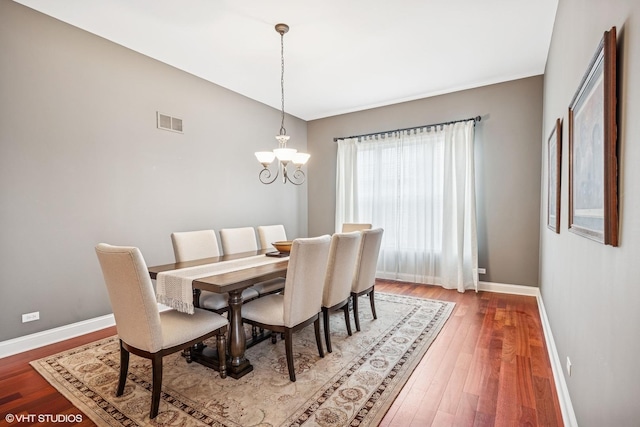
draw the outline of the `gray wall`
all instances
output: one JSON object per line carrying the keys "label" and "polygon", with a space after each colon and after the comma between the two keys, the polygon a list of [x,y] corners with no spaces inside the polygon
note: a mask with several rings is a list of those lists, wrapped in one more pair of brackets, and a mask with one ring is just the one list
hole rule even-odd
{"label": "gray wall", "polygon": [[333,232],[335,204],[335,173],[337,144],[332,141],[334,137],[355,135],[479,116],[483,118],[475,130],[476,181],[478,213],[479,266],[487,269],[487,274],[479,278],[485,281],[532,286],[538,286],[538,275],[540,195],[540,154],[542,135],[542,76],[528,78],[385,107],[312,121],[308,125],[308,146],[314,156],[309,168],[309,231],[311,235]]}
{"label": "gray wall", "polygon": [[[640,285],[640,171],[637,166],[640,162],[640,55],[640,3],[636,0],[593,0],[586,3],[580,0],[560,0],[545,74],[544,97],[544,135],[549,135],[556,118],[564,118],[561,206],[561,232],[557,235],[548,230],[541,220],[540,287],[561,363],[564,367],[568,356],[573,364],[571,377],[564,373],[579,426],[625,426],[638,425],[640,417],[640,371],[637,358],[640,353]],[[568,107],[604,32],[616,25],[618,33],[618,97],[620,246],[616,248],[591,241],[568,231]],[[542,188],[542,200],[546,200],[546,189]],[[546,201],[540,208],[546,209]]]}
{"label": "gray wall", "polygon": [[[10,1],[1,0],[0,9],[0,341],[103,315],[111,311],[93,247],[99,242],[139,246],[149,265],[173,262],[170,233],[174,231],[283,223],[290,237],[307,236],[307,187],[279,184],[264,186],[257,178],[260,167],[252,152],[276,147],[280,116],[278,111]],[[156,110],[184,119],[184,135],[156,129]],[[288,116],[286,124],[294,147],[306,150],[306,122]],[[39,310],[42,320],[22,325],[21,314]]]}

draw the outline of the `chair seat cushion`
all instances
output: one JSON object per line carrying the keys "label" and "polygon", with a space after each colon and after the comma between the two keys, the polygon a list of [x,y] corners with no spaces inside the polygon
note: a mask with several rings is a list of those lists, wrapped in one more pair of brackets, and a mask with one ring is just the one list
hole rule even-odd
{"label": "chair seat cushion", "polygon": [[243,289],[242,296],[244,301],[248,301],[256,298],[260,296],[259,292],[255,289],[251,287],[244,290]]}
{"label": "chair seat cushion", "polygon": [[256,300],[244,304],[242,308],[242,317],[245,319],[269,325],[273,325],[284,326],[284,296],[277,294],[270,294],[262,297]]}
{"label": "chair seat cushion", "polygon": [[205,309],[212,310],[219,310],[224,308],[228,306],[228,294],[226,293],[220,294],[212,292],[206,291],[202,291],[200,297],[200,307]]}
{"label": "chair seat cushion", "polygon": [[175,310],[164,311],[160,313],[161,328],[162,328],[163,349],[169,348],[198,338],[212,331],[220,328],[228,324],[228,320],[224,317],[218,314],[208,311],[196,308],[193,315],[179,312]]}
{"label": "chair seat cushion", "polygon": [[273,293],[284,289],[286,278],[277,278],[255,284],[249,289],[253,289],[257,291],[260,295],[264,295]]}
{"label": "chair seat cushion", "polygon": [[[200,307],[210,310],[220,310],[228,306],[228,293],[221,294],[213,292],[206,291],[202,291],[200,297]],[[258,291],[252,288],[248,288],[242,291],[243,300],[247,301],[253,299],[257,298],[259,295]]]}

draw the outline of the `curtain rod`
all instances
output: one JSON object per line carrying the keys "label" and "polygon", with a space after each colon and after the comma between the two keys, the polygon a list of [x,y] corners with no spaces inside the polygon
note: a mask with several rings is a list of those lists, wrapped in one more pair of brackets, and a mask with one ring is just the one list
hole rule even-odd
{"label": "curtain rod", "polygon": [[476,116],[476,117],[445,122],[412,127],[393,130],[372,133],[366,134],[343,137],[338,137],[334,138],[334,142],[341,140],[352,138],[359,138],[372,136],[386,134],[396,132],[408,131],[417,129],[426,128],[457,123],[472,120],[475,122],[481,122],[481,116]]}

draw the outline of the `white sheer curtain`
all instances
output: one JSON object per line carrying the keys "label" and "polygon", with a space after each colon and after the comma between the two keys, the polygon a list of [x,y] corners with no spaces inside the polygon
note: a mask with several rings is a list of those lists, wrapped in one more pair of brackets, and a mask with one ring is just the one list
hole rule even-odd
{"label": "white sheer curtain", "polygon": [[336,204],[336,231],[346,222],[360,222],[369,223],[385,229],[379,259],[377,277],[414,282],[434,284],[462,292],[466,289],[477,289],[478,280],[477,263],[477,242],[474,167],[474,120],[420,130],[397,132],[384,136],[338,140]]}

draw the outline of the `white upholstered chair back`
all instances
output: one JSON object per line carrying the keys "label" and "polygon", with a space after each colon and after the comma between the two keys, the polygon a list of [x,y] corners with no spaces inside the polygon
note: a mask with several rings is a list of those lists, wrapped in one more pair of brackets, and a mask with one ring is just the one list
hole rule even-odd
{"label": "white upholstered chair back", "polygon": [[284,326],[291,327],[307,320],[321,311],[322,296],[330,244],[330,237],[326,235],[321,237],[295,239],[292,244],[284,291]]}
{"label": "white upholstered chair back", "polygon": [[283,225],[270,225],[268,226],[258,226],[257,229],[260,245],[262,249],[275,249],[271,244],[272,242],[283,241],[287,240],[285,229]]}
{"label": "white upholstered chair back", "polygon": [[239,228],[229,228],[220,230],[220,236],[223,253],[226,255],[252,251],[256,251],[258,248],[254,227],[241,227]]}
{"label": "white upholstered chair back", "polygon": [[171,238],[176,262],[181,262],[213,257],[218,257],[220,254],[217,238],[214,230],[197,230],[199,231],[179,232],[175,232],[171,234]]}
{"label": "white upholstered chair back", "polygon": [[352,286],[352,292],[358,293],[374,285],[378,257],[382,239],[383,231],[382,227],[374,229],[361,231],[362,236],[357,263],[357,267]]}
{"label": "white upholstered chair back", "polygon": [[359,251],[361,238],[361,233],[357,231],[348,233],[336,233],[331,237],[331,241],[326,272],[324,284],[324,290],[322,302],[322,307],[332,307],[349,298],[356,267],[356,263]]}
{"label": "white upholstered chair back", "polygon": [[163,347],[163,341],[161,323],[155,294],[146,264],[139,249],[135,247],[128,247],[114,246],[102,243],[95,248],[103,274],[115,319],[117,331],[120,339],[130,345],[142,350],[154,353],[160,351]]}
{"label": "white upholstered chair back", "polygon": [[367,230],[372,228],[372,224],[362,223],[344,223],[342,226],[342,232],[345,233],[356,231]]}
{"label": "white upholstered chair back", "polygon": [[[183,262],[206,258],[217,257],[221,255],[216,236],[214,230],[198,230],[200,231],[182,232],[174,232],[171,236],[174,252],[176,262]],[[222,294],[206,291],[201,291],[198,306],[202,308],[220,313],[226,310],[228,306],[228,294]],[[259,296],[258,290],[248,288],[243,291],[243,297],[248,300]]]}

